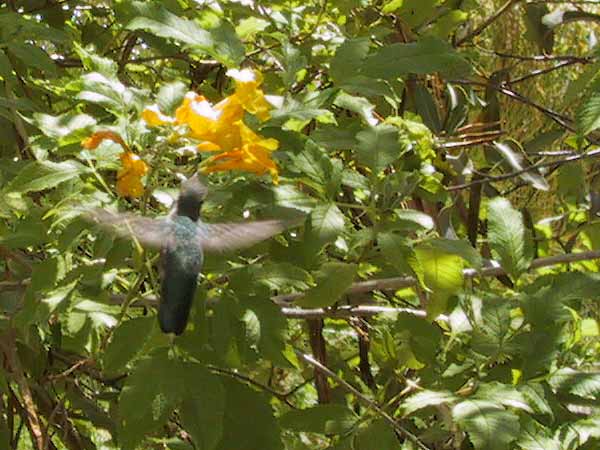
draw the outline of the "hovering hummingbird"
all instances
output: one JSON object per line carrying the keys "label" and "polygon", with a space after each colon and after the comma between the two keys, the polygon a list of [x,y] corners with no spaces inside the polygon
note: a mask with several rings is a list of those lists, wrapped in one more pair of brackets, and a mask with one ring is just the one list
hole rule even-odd
{"label": "hovering hummingbird", "polygon": [[116,214],[100,209],[93,210],[88,216],[102,226],[109,226],[116,233],[123,236],[133,236],[145,247],[160,250],[162,267],[161,296],[158,315],[161,330],[166,333],[182,334],[186,326],[191,306],[197,288],[197,277],[203,264],[204,252],[226,252],[246,247],[275,235],[291,224],[288,220],[270,220],[250,222],[213,224],[204,223],[200,218],[200,208],[207,193],[207,189],[195,175],[182,183],[179,195],[170,214],[165,218],[152,219],[131,214]]}

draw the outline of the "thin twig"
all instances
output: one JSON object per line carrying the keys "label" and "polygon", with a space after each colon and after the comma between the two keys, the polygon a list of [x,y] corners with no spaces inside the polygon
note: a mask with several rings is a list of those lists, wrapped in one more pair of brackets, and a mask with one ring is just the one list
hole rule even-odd
{"label": "thin twig", "polygon": [[314,367],[318,371],[339,383],[343,388],[357,397],[364,404],[375,411],[390,424],[397,433],[406,437],[409,439],[422,450],[430,450],[417,436],[402,426],[375,402],[364,395],[360,391],[340,377],[327,367],[322,364],[311,356],[296,349],[294,349],[295,353],[304,361]]}
{"label": "thin twig", "polygon": [[541,69],[535,70],[524,76],[508,81],[507,84],[511,85],[525,81],[532,78],[546,74],[565,67],[580,63],[579,61],[573,60],[561,62],[551,67],[545,69]]}
{"label": "thin twig", "polygon": [[483,178],[471,181],[471,182],[448,187],[446,191],[455,191],[469,188],[473,186],[490,182],[494,182],[501,181],[519,176],[527,172],[541,168],[558,166],[597,156],[600,155],[600,148],[586,153],[572,156],[558,160],[552,161],[544,161],[510,173],[501,175],[487,175]]}
{"label": "thin twig", "polygon": [[236,378],[259,388],[260,389],[269,393],[276,398],[285,403],[292,408],[296,409],[295,405],[288,400],[288,394],[281,393],[273,389],[269,386],[256,381],[248,376],[242,374],[238,372],[210,365],[207,365],[208,369],[213,372],[218,374],[223,375],[229,376],[233,378]]}
{"label": "thin twig", "polygon": [[504,5],[497,10],[494,14],[484,21],[481,25],[465,36],[461,39],[456,42],[456,46],[460,46],[465,42],[470,40],[482,33],[484,30],[494,22],[503,14],[515,4],[522,0],[508,0]]}

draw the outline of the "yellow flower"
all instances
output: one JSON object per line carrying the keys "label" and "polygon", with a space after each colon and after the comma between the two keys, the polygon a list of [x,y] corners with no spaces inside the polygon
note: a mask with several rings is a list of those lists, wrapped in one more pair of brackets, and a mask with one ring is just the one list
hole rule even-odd
{"label": "yellow flower", "polygon": [[125,152],[120,155],[122,166],[117,175],[117,191],[121,196],[135,198],[139,197],[143,194],[144,188],[141,182],[141,177],[148,172],[148,167],[144,161],[137,155],[131,152]]}
{"label": "yellow flower", "polygon": [[260,72],[247,69],[240,70],[232,69],[225,73],[235,80],[236,87],[234,96],[236,97],[246,111],[257,116],[262,121],[270,119],[270,112],[271,106],[266,100],[263,90],[258,88],[262,84],[263,78]]}
{"label": "yellow flower", "polygon": [[278,141],[274,139],[265,139],[255,133],[240,121],[234,123],[238,128],[243,142],[241,146],[232,150],[220,153],[210,158],[203,163],[202,172],[207,173],[222,171],[240,170],[254,173],[258,175],[262,175],[268,172],[270,173],[274,183],[278,184],[278,167],[271,158],[271,152],[278,148]]}
{"label": "yellow flower", "polygon": [[119,144],[123,147],[124,150],[129,151],[129,149],[127,145],[120,136],[120,135],[114,132],[110,131],[100,131],[93,134],[81,142],[82,147],[90,150],[95,149],[100,145],[102,141],[106,140],[110,140]]}
{"label": "yellow flower", "polygon": [[239,132],[236,127],[232,125],[243,117],[243,109],[240,103],[230,96],[226,98],[214,106],[203,97],[190,92],[186,96],[182,104],[176,111],[176,120],[178,124],[186,124],[190,129],[190,137],[200,141],[199,150],[206,151],[214,151],[218,150],[225,151],[238,147],[241,143]]}
{"label": "yellow flower", "polygon": [[169,125],[174,123],[175,119],[171,117],[164,115],[159,109],[158,105],[154,104],[144,109],[142,113],[142,118],[148,125],[152,127],[164,125]]}

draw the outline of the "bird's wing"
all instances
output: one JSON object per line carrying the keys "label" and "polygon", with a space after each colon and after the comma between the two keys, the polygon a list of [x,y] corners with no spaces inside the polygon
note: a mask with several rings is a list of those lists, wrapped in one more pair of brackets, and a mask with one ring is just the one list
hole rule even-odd
{"label": "bird's wing", "polygon": [[208,224],[203,223],[198,225],[198,238],[203,249],[207,252],[227,252],[247,247],[266,239],[280,232],[290,225],[287,221],[277,220],[234,223]]}
{"label": "bird's wing", "polygon": [[109,212],[103,209],[96,208],[85,213],[84,217],[103,228],[119,236],[137,239],[144,247],[159,249],[163,247],[168,240],[170,233],[170,227],[168,219],[154,219],[128,213],[115,213]]}

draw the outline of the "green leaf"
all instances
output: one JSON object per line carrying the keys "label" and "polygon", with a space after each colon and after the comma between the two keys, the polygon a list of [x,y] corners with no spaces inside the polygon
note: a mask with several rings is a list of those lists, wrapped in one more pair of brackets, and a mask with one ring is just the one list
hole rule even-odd
{"label": "green leaf", "polygon": [[127,378],[120,395],[118,404],[120,421],[119,426],[119,441],[122,447],[133,449],[139,445],[148,434],[154,432],[164,425],[178,403],[179,393],[182,389],[181,382],[176,375],[176,362],[167,357],[166,351],[162,350],[142,360],[137,364],[134,370]]}
{"label": "green leaf", "polygon": [[391,233],[380,233],[377,237],[379,247],[383,253],[384,258],[397,270],[399,274],[410,274],[414,271],[421,282],[423,281],[423,273],[420,267],[414,251],[408,239],[397,234]]}
{"label": "green leaf", "polygon": [[284,428],[299,432],[311,432],[325,434],[345,434],[351,431],[356,425],[358,418],[353,411],[343,405],[335,404],[326,404],[304,409],[292,410],[284,414],[279,420],[280,425]]}
{"label": "green leaf", "polygon": [[[530,166],[521,155],[512,149],[510,145],[494,141],[493,146],[496,150],[504,159],[513,171],[521,171]],[[545,179],[535,168],[519,175],[519,177],[531,185],[536,189],[544,191],[548,191],[550,187],[548,183]]]}
{"label": "green leaf", "polygon": [[480,400],[464,400],[453,407],[452,412],[453,419],[467,432],[472,443],[475,449],[490,450],[507,450],[511,447],[508,445],[517,438],[520,430],[519,420],[518,416],[504,409],[495,402]]}
{"label": "green leaf", "polygon": [[472,338],[472,347],[474,351],[485,355],[494,356],[510,353],[514,349],[507,337],[510,332],[510,311],[513,306],[509,302],[502,298],[498,298],[490,296],[486,296],[482,301],[483,305],[480,318],[476,323]]}
{"label": "green leaf", "polygon": [[281,307],[271,301],[267,301],[261,296],[256,296],[252,297],[244,297],[243,304],[256,315],[259,325],[258,348],[263,358],[271,360],[276,365],[283,368],[290,368],[291,364],[285,356],[287,323],[286,319],[281,310]]}
{"label": "green leaf", "polygon": [[200,55],[209,54],[226,65],[231,66],[239,64],[243,55],[243,47],[230,24],[222,22],[220,26],[209,31],[205,30],[195,21],[183,18],[171,13],[158,3],[138,2],[132,2],[137,14],[132,21],[127,24],[126,28],[130,30],[144,30],[161,37],[175,40],[187,44],[192,51]]}
{"label": "green leaf", "polygon": [[374,449],[381,450],[398,450],[398,439],[389,422],[383,419],[377,419],[368,423],[367,427],[361,427],[359,431],[355,436],[353,450],[370,450]]}
{"label": "green leaf", "polygon": [[164,84],[160,89],[157,95],[157,102],[161,112],[168,114],[172,114],[181,103],[187,91],[187,87],[182,81],[175,81],[175,82]]}
{"label": "green leaf", "polygon": [[397,10],[403,6],[404,0],[388,0],[384,5],[382,9],[383,14],[388,14],[393,12]]}
{"label": "green leaf", "polygon": [[354,96],[350,95],[343,91],[342,91],[335,97],[334,105],[353,112],[359,114],[364,121],[371,126],[375,126],[378,122],[378,120],[373,114],[375,106],[363,97]]}
{"label": "green leaf", "polygon": [[311,280],[310,274],[306,270],[289,263],[279,263],[275,264],[268,264],[257,267],[252,271],[252,275],[253,279],[275,290],[290,289],[302,290],[307,289]]}
{"label": "green leaf", "polygon": [[522,392],[518,391],[515,387],[495,381],[487,383],[483,383],[477,388],[476,397],[483,400],[496,401],[504,406],[518,409],[532,414],[534,413],[533,409],[529,406],[527,398]]}
{"label": "green leaf", "polygon": [[51,76],[56,76],[57,71],[55,63],[52,60],[42,49],[34,45],[26,43],[8,43],[8,49],[28,67],[32,67],[40,70]]}
{"label": "green leaf", "polygon": [[407,416],[418,410],[431,406],[445,405],[447,404],[456,402],[459,398],[448,391],[435,391],[425,390],[413,395],[402,402],[401,407],[403,416]]}
{"label": "green leaf", "polygon": [[279,426],[275,419],[267,396],[254,390],[247,386],[231,379],[223,379],[226,395],[223,436],[217,448],[219,450],[229,450],[233,449],[240,450],[280,450],[284,447],[281,439]]}
{"label": "green leaf", "polygon": [[48,137],[58,140],[61,145],[78,142],[88,135],[92,127],[96,124],[96,120],[91,116],[84,114],[67,114],[56,116],[40,113],[35,113],[31,122],[41,130]]}
{"label": "green leaf", "polygon": [[2,31],[2,35],[4,42],[21,42],[27,40],[45,40],[59,43],[64,42],[69,42],[73,39],[68,34],[61,30],[49,26],[45,23],[36,21],[33,16],[23,14],[19,14],[3,10],[0,16],[0,28]]}
{"label": "green leaf", "polygon": [[517,277],[522,273],[527,270],[532,260],[532,256],[529,250],[529,244],[530,236],[524,225],[521,213],[513,208],[508,200],[500,197],[496,197],[488,203],[488,238],[493,254],[497,257],[503,269],[512,276]]}
{"label": "green leaf", "polygon": [[453,76],[459,76],[467,74],[471,69],[469,63],[446,42],[433,38],[426,38],[412,43],[386,45],[366,58],[362,67],[362,74],[370,77],[393,80],[405,74],[411,73],[418,74],[426,74],[438,72],[444,75]]}
{"label": "green leaf", "polygon": [[107,108],[117,114],[121,114],[130,109],[133,103],[134,97],[131,91],[115,78],[108,77],[97,72],[82,75],[82,84],[83,88],[77,96],[77,98],[101,105]]}
{"label": "green leaf", "polygon": [[333,203],[322,204],[315,207],[310,216],[310,227],[307,231],[308,236],[307,239],[316,241],[320,245],[334,240],[344,229],[344,216],[337,206]]}
{"label": "green leaf", "polygon": [[360,38],[347,40],[337,48],[335,54],[330,63],[330,76],[334,79],[335,83],[341,86],[345,83],[353,78],[359,71],[363,60],[368,54],[370,46],[370,39],[365,36]]}
{"label": "green leaf", "polygon": [[588,97],[584,98],[583,102],[577,112],[576,119],[578,133],[582,136],[586,135],[600,127],[600,93],[593,93]]}
{"label": "green leaf", "polygon": [[156,319],[153,315],[148,317],[139,317],[124,321],[114,331],[110,342],[102,356],[103,367],[105,372],[109,374],[119,374],[125,370],[126,366],[144,347],[144,343],[148,340],[156,325]]}
{"label": "green leaf", "polygon": [[194,443],[195,450],[212,450],[216,448],[223,435],[223,422],[225,411],[225,390],[219,378],[209,372],[199,364],[189,363],[183,365],[182,369],[184,380],[182,395],[183,399],[180,411],[181,419],[184,427],[190,434]]}
{"label": "green leaf", "polygon": [[257,33],[263,31],[270,26],[270,22],[266,20],[256,17],[246,17],[239,21],[239,24],[237,25],[235,30],[238,36],[242,39],[246,39]]}
{"label": "green leaf", "polygon": [[358,162],[370,168],[373,172],[378,173],[384,169],[399,158],[401,152],[401,148],[398,139],[398,130],[393,126],[385,124],[381,124],[375,127],[371,127],[366,130],[359,132],[356,136],[358,143],[356,151]]}
{"label": "green leaf", "polygon": [[600,395],[600,373],[579,371],[569,368],[563,368],[552,374],[549,380],[549,384],[556,390],[560,392],[573,394],[584,398],[597,399]]}
{"label": "green leaf", "polygon": [[477,269],[482,268],[482,260],[481,256],[477,250],[471,246],[469,242],[463,239],[450,239],[437,238],[427,241],[427,245],[431,247],[447,253],[454,254],[461,257],[473,267]]}
{"label": "green leaf", "polygon": [[296,304],[303,307],[309,307],[314,308],[332,306],[339,298],[351,285],[356,275],[357,267],[355,264],[348,264],[335,262],[331,262],[323,265],[319,272],[316,275],[316,286],[306,292],[304,297],[298,300]]}
{"label": "green leaf", "polygon": [[427,309],[428,317],[434,318],[446,311],[448,298],[460,291],[463,285],[463,275],[462,271],[464,266],[463,259],[459,256],[450,254],[443,250],[434,246],[424,244],[415,249],[416,255],[421,267],[424,272],[424,283],[432,292],[427,305]]}
{"label": "green leaf", "polygon": [[559,440],[553,436],[552,430],[544,426],[532,418],[526,416],[521,419],[522,426],[521,429],[521,433],[516,443],[522,450],[560,450],[563,448]]}
{"label": "green leaf", "polygon": [[52,188],[65,181],[78,177],[83,174],[88,173],[89,169],[75,161],[71,160],[58,163],[47,161],[34,161],[27,164],[21,171],[3,190],[5,192],[16,192],[23,193],[40,191]]}

